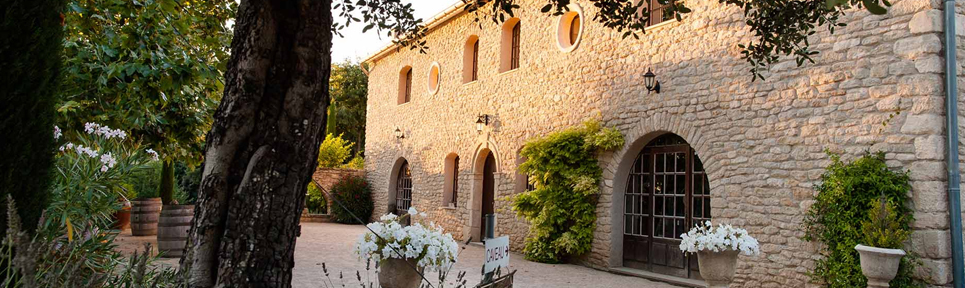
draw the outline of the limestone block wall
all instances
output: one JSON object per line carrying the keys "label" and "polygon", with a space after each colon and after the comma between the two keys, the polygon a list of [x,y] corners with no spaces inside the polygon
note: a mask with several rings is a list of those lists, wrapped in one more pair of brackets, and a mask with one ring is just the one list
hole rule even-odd
{"label": "limestone block wall", "polygon": [[[682,20],[650,29],[639,39],[621,39],[620,34],[590,20],[597,11],[588,1],[576,0],[585,12],[581,45],[569,53],[556,47],[556,18],[539,13],[541,1],[521,1],[518,15],[522,31],[520,69],[499,73],[500,25],[489,22],[474,24],[472,15],[459,16],[430,31],[426,39],[430,49],[426,55],[405,49],[374,59],[370,75],[366,137],[366,176],[373,185],[377,216],[387,211],[394,170],[404,158],[412,169],[414,206],[431,214],[425,221],[434,221],[459,237],[469,237],[474,180],[478,178],[481,151],[492,151],[497,159],[496,183],[497,235],[511,235],[512,247],[520,249],[528,230],[526,221],[515,217],[506,198],[520,191],[515,170],[518,152],[528,139],[572,126],[594,117],[624,133],[628,143],[621,149],[600,157],[605,170],[592,252],[572,260],[600,269],[622,266],[622,197],[627,164],[647,141],[664,132],[678,133],[692,145],[707,169],[712,195],[712,217],[717,221],[741,225],[761,241],[763,254],[755,258],[741,256],[735,287],[815,287],[806,274],[813,269],[818,245],[801,241],[803,215],[813,201],[814,187],[829,160],[823,151],[828,148],[852,158],[868,150],[886,151],[890,167],[910,170],[916,223],[909,249],[921,255],[923,266],[916,274],[933,285],[949,286],[951,271],[945,177],[943,69],[940,6],[939,1],[895,0],[887,15],[876,16],[857,9],[842,19],[848,26],[838,28],[833,36],[822,28],[809,41],[820,52],[813,63],[799,67],[789,58],[771,67],[766,80],[753,81],[736,45],[752,41],[739,10],[711,0],[687,1],[693,12]],[[445,157],[453,152],[461,157],[457,208],[444,208],[443,195]],[[462,78],[464,43],[472,34],[479,37],[479,80],[464,84]],[[408,65],[414,70],[412,101],[398,105],[399,71]],[[427,75],[432,62],[439,62],[441,80],[438,92],[429,94]],[[659,94],[646,92],[642,76],[650,66],[663,87]],[[474,127],[477,114],[493,114],[495,122],[478,133]],[[965,42],[959,36],[958,54],[965,57]],[[960,90],[965,92],[964,72],[959,70]],[[398,140],[393,133],[398,127],[406,137]],[[965,14],[965,6],[958,2],[957,14]]]}

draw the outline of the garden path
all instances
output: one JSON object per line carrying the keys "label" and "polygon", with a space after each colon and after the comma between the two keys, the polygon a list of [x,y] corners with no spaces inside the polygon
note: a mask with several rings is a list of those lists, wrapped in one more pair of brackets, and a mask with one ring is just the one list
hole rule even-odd
{"label": "garden path", "polygon": [[[335,287],[343,287],[339,277],[339,271],[343,273],[345,287],[359,287],[355,277],[358,270],[366,281],[365,263],[358,261],[352,250],[357,237],[367,230],[362,226],[327,223],[302,223],[302,235],[297,241],[293,274],[293,288],[320,288]],[[517,270],[514,287],[521,288],[563,287],[672,288],[677,286],[639,278],[614,274],[577,265],[563,264],[545,264],[526,261],[521,254],[513,253],[511,257],[510,270]],[[483,260],[484,248],[469,244],[460,254],[454,271],[466,271],[468,283],[478,283],[480,278],[479,273]],[[139,237],[132,237],[129,230],[125,230],[118,238],[119,250],[129,253],[135,249],[143,249],[143,243],[153,241],[155,236]],[[163,259],[161,265],[177,265],[179,259]],[[437,273],[428,273],[426,278],[435,281]],[[324,275],[322,262],[329,271],[329,278]],[[377,282],[374,273],[368,273],[372,282]],[[451,280],[455,277],[456,272],[452,272]]]}

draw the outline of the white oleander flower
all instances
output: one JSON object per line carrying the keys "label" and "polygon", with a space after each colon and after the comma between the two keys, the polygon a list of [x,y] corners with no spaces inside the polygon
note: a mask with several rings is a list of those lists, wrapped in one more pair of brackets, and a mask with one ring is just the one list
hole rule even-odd
{"label": "white oleander flower", "polygon": [[100,125],[95,123],[90,122],[86,122],[88,123],[85,123],[85,132],[89,134],[92,134],[100,128]]}
{"label": "white oleander flower", "polygon": [[155,161],[159,160],[159,155],[155,150],[151,149],[147,149],[146,152],[147,153],[153,157],[151,158]]}
{"label": "white oleander flower", "polygon": [[[54,128],[54,137],[55,139],[59,139],[62,135],[62,132],[60,128],[59,127],[55,125]],[[62,149],[61,151],[63,151]]]}

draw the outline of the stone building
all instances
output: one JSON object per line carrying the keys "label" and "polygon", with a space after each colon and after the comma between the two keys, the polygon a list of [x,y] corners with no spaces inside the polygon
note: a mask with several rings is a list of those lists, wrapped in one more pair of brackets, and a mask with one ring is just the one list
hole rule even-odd
{"label": "stone building", "polygon": [[[681,281],[695,274],[693,262],[677,252],[675,236],[696,219],[707,218],[744,227],[761,241],[762,256],[740,258],[735,285],[747,287],[811,287],[807,273],[813,268],[817,245],[801,240],[803,215],[813,200],[814,186],[830,160],[823,150],[839,151],[848,159],[869,150],[886,151],[890,167],[911,170],[915,219],[910,249],[922,256],[918,276],[939,287],[951,283],[950,238],[946,190],[941,2],[936,1],[896,0],[887,15],[876,16],[858,8],[847,14],[833,36],[822,28],[809,42],[820,54],[801,68],[790,58],[770,67],[766,80],[753,80],[736,44],[752,42],[740,10],[712,0],[687,1],[693,11],[680,21],[655,21],[639,39],[628,38],[591,20],[598,10],[587,0],[576,0],[566,15],[550,16],[539,12],[543,1],[520,1],[516,17],[499,24],[483,19],[479,24],[457,4],[428,22],[428,53],[388,47],[363,61],[370,65],[366,139],[366,174],[373,186],[378,215],[411,205],[431,214],[427,217],[461,239],[484,236],[483,214],[496,214],[495,236],[509,235],[514,249],[521,249],[528,230],[526,221],[515,216],[506,197],[527,189],[526,178],[515,172],[522,161],[518,153],[527,140],[577,125],[592,117],[620,130],[627,139],[625,147],[599,157],[604,171],[592,252],[569,260],[599,269]],[[661,89],[649,93],[642,76],[651,68]],[[658,194],[653,186],[672,192]]]}

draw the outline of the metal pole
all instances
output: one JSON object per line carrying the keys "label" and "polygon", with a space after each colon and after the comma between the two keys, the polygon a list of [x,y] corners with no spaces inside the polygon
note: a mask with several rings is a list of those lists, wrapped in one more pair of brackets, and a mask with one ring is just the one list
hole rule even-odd
{"label": "metal pole", "polygon": [[947,158],[947,186],[948,206],[951,231],[951,238],[953,273],[953,283],[955,288],[965,288],[965,264],[963,260],[962,222],[960,196],[960,180],[959,159],[957,105],[957,70],[956,51],[957,53],[955,26],[955,0],[944,0],[944,25],[945,47],[944,51],[945,61],[946,123],[947,138],[946,142]]}

